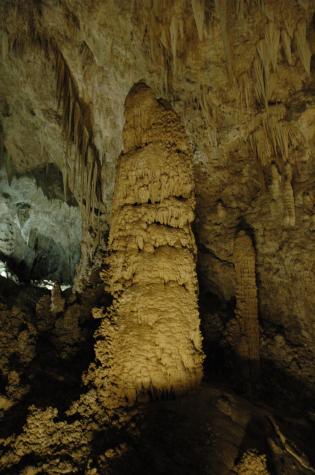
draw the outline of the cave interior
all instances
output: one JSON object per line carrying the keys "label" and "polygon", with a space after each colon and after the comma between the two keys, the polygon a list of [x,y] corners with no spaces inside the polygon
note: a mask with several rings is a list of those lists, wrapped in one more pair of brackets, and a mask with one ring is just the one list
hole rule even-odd
{"label": "cave interior", "polygon": [[315,471],[315,0],[0,0],[0,475],[84,474],[89,475],[161,474],[196,475],[308,475]]}

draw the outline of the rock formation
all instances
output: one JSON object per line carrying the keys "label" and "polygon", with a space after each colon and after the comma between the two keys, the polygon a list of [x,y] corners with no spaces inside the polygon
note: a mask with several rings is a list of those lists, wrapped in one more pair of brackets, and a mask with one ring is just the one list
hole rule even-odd
{"label": "rock formation", "polygon": [[253,243],[251,237],[241,230],[235,238],[234,249],[235,282],[236,288],[236,305],[235,314],[239,330],[235,350],[237,355],[240,359],[241,365],[247,384],[251,385],[257,383],[259,378],[260,354],[260,345],[257,296],[256,271],[256,255]]}
{"label": "rock formation", "polygon": [[[101,322],[95,349],[97,359],[102,364],[96,372],[100,380],[104,380],[106,405],[122,404],[125,399],[132,403],[139,394],[179,393],[197,385],[202,377],[202,355],[197,302],[197,280],[195,268],[196,247],[191,227],[194,216],[194,187],[189,148],[184,130],[176,113],[168,106],[156,100],[151,90],[145,85],[140,83],[133,88],[127,97],[125,107],[124,152],[119,159],[113,201],[113,208],[108,247],[110,255],[106,262],[110,269],[103,274],[108,290],[114,297],[114,303]],[[101,313],[97,309],[95,317]]]}
{"label": "rock formation", "polygon": [[267,470],[266,457],[265,455],[260,455],[252,451],[247,451],[243,456],[240,462],[236,468],[237,475],[251,475],[255,473],[255,475],[269,475],[269,471]]}
{"label": "rock formation", "polygon": [[62,294],[60,286],[58,283],[55,283],[51,291],[51,300],[50,309],[53,314],[63,313],[65,306],[65,302],[62,296]]}

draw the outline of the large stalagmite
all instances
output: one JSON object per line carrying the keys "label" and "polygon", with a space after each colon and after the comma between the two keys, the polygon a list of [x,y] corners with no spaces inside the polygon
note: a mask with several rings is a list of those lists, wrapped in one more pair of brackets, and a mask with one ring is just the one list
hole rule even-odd
{"label": "large stalagmite", "polygon": [[[107,260],[110,269],[102,274],[114,299],[110,313],[105,315],[99,330],[99,339],[96,344],[96,356],[102,365],[96,372],[99,397],[114,407],[135,400],[139,393],[157,394],[161,392],[178,393],[196,385],[202,378],[202,355],[197,302],[197,281],[195,269],[196,246],[191,227],[194,216],[194,185],[188,144],[184,129],[174,111],[154,98],[151,90],[145,85],[140,83],[133,88],[127,98],[125,106],[124,153],[120,156],[115,187],[109,244],[110,256]],[[95,316],[103,316],[96,309]]]}

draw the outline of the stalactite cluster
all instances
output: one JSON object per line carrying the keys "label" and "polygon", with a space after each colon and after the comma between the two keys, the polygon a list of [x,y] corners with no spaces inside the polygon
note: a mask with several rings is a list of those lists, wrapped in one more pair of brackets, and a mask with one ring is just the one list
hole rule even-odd
{"label": "stalactite cluster", "polygon": [[267,108],[272,95],[272,74],[277,72],[280,61],[280,53],[282,50],[285,61],[290,65],[294,64],[292,54],[293,48],[292,44],[294,41],[297,47],[295,53],[306,73],[310,74],[310,63],[311,57],[310,48],[307,41],[305,12],[301,13],[301,10],[296,6],[296,18],[289,17],[284,15],[282,19],[282,27],[280,27],[273,21],[268,18],[265,29],[264,38],[257,43],[256,50],[256,55],[253,62],[252,67],[253,80],[255,97],[258,103]]}
{"label": "stalactite cluster", "polygon": [[[82,217],[84,239],[82,243],[81,260],[76,275],[75,290],[82,290],[83,279],[85,280],[88,267],[92,262],[96,247],[99,242],[100,234],[100,209],[102,205],[101,186],[101,158],[93,137],[93,116],[91,105],[86,103],[81,96],[76,81],[56,40],[43,28],[41,20],[43,3],[34,1],[27,5],[23,2],[15,1],[3,7],[11,22],[13,11],[14,27],[11,31],[2,30],[8,45],[8,50],[10,54],[23,55],[27,47],[37,48],[52,65],[56,76],[56,95],[58,108],[61,112],[61,119],[64,138],[64,153],[63,174],[65,201],[67,197],[67,190],[70,189],[74,194],[80,206]],[[79,27],[77,19],[69,13],[65,15],[70,28],[75,33]],[[10,30],[10,21],[7,26]]]}
{"label": "stalactite cluster", "polygon": [[262,10],[264,9],[265,1],[266,0],[235,0],[234,5],[235,3],[235,7],[236,13],[238,18],[244,19],[247,16],[251,9],[253,9],[257,11],[257,9]]}
{"label": "stalactite cluster", "polygon": [[100,232],[101,180],[101,163],[98,151],[93,140],[92,112],[89,106],[80,98],[77,86],[69,68],[61,52],[56,44],[52,42],[56,65],[57,89],[58,107],[62,106],[62,121],[65,138],[64,165],[63,173],[65,196],[69,187],[79,200],[83,224],[83,239],[81,245],[81,258],[77,272],[75,282],[75,290],[82,290],[82,279],[86,278],[87,270],[93,261],[95,247],[99,244]]}
{"label": "stalactite cluster", "polygon": [[270,191],[274,201],[279,199],[283,206],[282,215],[284,224],[288,226],[295,226],[295,209],[294,194],[292,186],[292,177],[295,151],[305,143],[305,138],[299,129],[291,123],[283,120],[283,110],[270,112],[263,118],[262,125],[256,129],[249,137],[249,141],[252,149],[256,156],[263,171],[263,179],[266,185],[270,174]]}
{"label": "stalactite cluster", "polygon": [[261,163],[262,166],[269,168],[272,162],[276,161],[280,169],[284,169],[285,163],[291,159],[290,152],[299,146],[303,146],[304,138],[302,133],[292,124],[283,120],[283,110],[275,111],[263,117],[262,124],[250,134],[249,141],[253,151]]}
{"label": "stalactite cluster", "polygon": [[56,84],[56,92],[59,106],[62,111],[62,123],[65,141],[63,176],[64,181],[65,199],[68,187],[72,190],[79,202],[83,224],[83,240],[81,244],[81,260],[77,271],[75,285],[76,290],[82,290],[82,281],[85,277],[86,271],[93,260],[93,256],[100,237],[101,176],[101,163],[98,151],[94,143],[93,138],[92,112],[90,108],[80,97],[76,83],[62,53],[55,42],[51,40],[50,45],[55,58]]}
{"label": "stalactite cluster", "polygon": [[285,168],[285,172],[283,190],[283,199],[284,213],[285,211],[284,218],[284,224],[288,226],[294,226],[296,221],[295,210],[295,203],[294,194],[292,186],[292,168],[290,164],[291,163],[287,163]]}
{"label": "stalactite cluster", "polygon": [[94,312],[94,317],[102,317],[95,349],[97,359],[101,364],[95,379],[99,394],[109,406],[122,405],[126,400],[133,402],[140,393],[178,393],[196,385],[202,377],[202,356],[197,303],[197,282],[195,270],[195,242],[190,226],[194,216],[194,187],[188,146],[184,130],[174,112],[157,101],[148,87],[143,84],[137,84],[126,99],[126,122],[124,132],[125,150],[119,160],[113,202],[113,216],[110,230],[109,243],[110,255],[106,262],[109,268],[103,275],[107,288],[114,295],[114,301],[109,313],[104,316],[99,309]]}
{"label": "stalactite cluster", "polygon": [[152,9],[150,4],[142,0],[135,0],[134,7],[134,16],[135,20],[140,27],[142,36],[147,44],[149,54],[153,62],[161,69],[161,73],[164,77],[163,84],[163,92],[167,94],[171,91],[173,79],[182,73],[184,65],[182,60],[185,55],[185,44],[187,37],[191,37],[195,41],[203,41],[208,37],[215,8],[214,1],[207,2],[204,0],[194,0],[176,1],[171,4],[164,0],[153,0]]}
{"label": "stalactite cluster", "polygon": [[[73,164],[66,162],[65,167],[66,178],[65,185],[71,184],[72,191],[80,196],[82,204],[84,205],[88,214],[91,215],[91,225],[95,215],[94,210],[96,206],[95,200],[100,197],[100,181],[101,165],[97,150],[93,142],[92,120],[90,107],[80,98],[77,86],[69,68],[61,52],[55,43],[53,45],[56,63],[57,91],[58,106],[62,106],[62,120],[63,128],[67,142],[74,145],[77,151],[77,156]],[[70,171],[70,177],[66,176],[68,168]],[[70,158],[67,154],[65,154],[65,158]]]}
{"label": "stalactite cluster", "polygon": [[256,271],[256,255],[254,246],[251,237],[244,231],[240,231],[235,239],[234,246],[234,260],[235,274],[236,296],[236,307],[235,314],[239,327],[239,333],[238,342],[235,348],[237,355],[240,359],[243,374],[249,386],[256,383],[259,377],[260,355],[260,345],[257,298]]}

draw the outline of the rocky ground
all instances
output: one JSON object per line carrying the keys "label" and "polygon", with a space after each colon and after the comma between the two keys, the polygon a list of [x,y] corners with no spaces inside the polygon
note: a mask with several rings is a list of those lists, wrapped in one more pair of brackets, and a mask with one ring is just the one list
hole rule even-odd
{"label": "rocky ground", "polygon": [[150,395],[150,400],[143,400],[124,410],[107,411],[84,398],[89,392],[89,383],[84,384],[84,373],[94,359],[93,334],[98,324],[90,318],[91,307],[97,304],[108,305],[110,301],[98,279],[80,296],[73,295],[70,290],[60,293],[36,288],[19,286],[1,279],[1,350],[1,385],[0,408],[1,426],[0,449],[0,473],[16,475],[73,473],[100,474],[142,474],[247,474],[298,475],[314,473],[315,414],[314,407],[296,403],[296,392],[287,387],[284,399],[272,382],[280,377],[276,372],[263,372],[264,387],[249,398],[238,375],[234,373],[231,355],[221,349],[221,353],[208,352],[208,363],[205,382],[197,389],[182,397]]}

